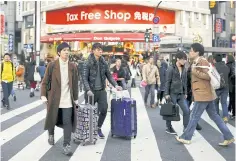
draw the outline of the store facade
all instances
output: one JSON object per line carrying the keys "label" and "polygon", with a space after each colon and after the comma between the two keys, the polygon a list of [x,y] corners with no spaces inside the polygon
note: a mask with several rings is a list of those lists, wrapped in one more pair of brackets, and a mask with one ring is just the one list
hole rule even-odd
{"label": "store facade", "polygon": [[[81,51],[84,46],[90,47],[92,42],[101,42],[107,45],[123,46],[132,46],[134,51],[147,50],[146,46],[144,42],[144,33],[146,29],[153,28],[153,20],[156,3],[147,0],[127,1],[112,0],[96,2],[96,0],[92,0],[88,2],[84,1],[69,2],[58,2],[54,1],[50,2],[42,2],[41,43],[42,41],[41,50],[42,54],[50,53],[55,49],[56,45],[62,41],[67,41],[72,45],[72,49]],[[163,0],[157,12],[157,16],[161,19],[158,25],[159,29],[160,37],[168,35],[175,35],[185,37],[192,38],[197,34],[202,36],[204,46],[210,46],[212,39],[211,30],[212,30],[210,13],[208,5],[208,2],[165,2]],[[26,11],[23,12],[23,17],[34,13],[32,9],[26,7]],[[155,44],[152,43],[152,37],[150,37],[150,42],[148,48]],[[28,2],[23,6],[29,6]],[[125,45],[128,44],[133,43],[130,45]]]}

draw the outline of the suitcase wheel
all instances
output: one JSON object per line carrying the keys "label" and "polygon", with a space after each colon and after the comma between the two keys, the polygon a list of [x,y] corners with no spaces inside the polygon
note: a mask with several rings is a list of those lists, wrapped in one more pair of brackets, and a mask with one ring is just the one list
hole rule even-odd
{"label": "suitcase wheel", "polygon": [[83,143],[82,146],[85,146],[87,144]]}
{"label": "suitcase wheel", "polygon": [[113,133],[112,135],[111,133],[111,137],[114,137]]}
{"label": "suitcase wheel", "polygon": [[134,135],[134,138],[136,138],[136,135]]}
{"label": "suitcase wheel", "polygon": [[97,140],[96,140],[92,143],[95,145]]}

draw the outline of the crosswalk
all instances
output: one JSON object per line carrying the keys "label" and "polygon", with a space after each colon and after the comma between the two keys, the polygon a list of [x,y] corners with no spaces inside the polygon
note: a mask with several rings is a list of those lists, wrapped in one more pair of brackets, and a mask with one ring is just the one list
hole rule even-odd
{"label": "crosswalk", "polygon": [[[218,128],[205,112],[199,122],[203,128],[201,131],[196,131],[192,139],[192,144],[188,145],[183,145],[176,142],[174,136],[165,133],[165,122],[159,114],[160,110],[159,108],[153,109],[149,108],[145,108],[143,100],[144,92],[144,88],[132,88],[130,91],[131,96],[137,100],[138,132],[136,139],[129,140],[125,140],[121,138],[112,138],[110,134],[110,113],[108,113],[102,129],[106,139],[99,139],[96,145],[81,146],[73,143],[71,144],[74,155],[70,157],[65,156],[61,153],[61,149],[63,138],[63,133],[62,129],[58,128],[55,129],[55,140],[56,144],[52,147],[47,142],[48,133],[43,129],[46,113],[45,105],[41,101],[36,99],[32,102],[28,102],[20,107],[14,109],[10,111],[1,110],[2,114],[0,118],[1,128],[0,138],[1,152],[1,161],[87,161],[194,161],[212,160],[217,161],[235,161],[235,143],[226,148],[218,146],[218,142],[223,140],[222,136]],[[181,115],[181,121],[171,123],[178,134],[178,135],[182,134],[183,128]],[[231,120],[227,125],[235,137],[235,123]],[[79,103],[85,102],[83,93],[80,93]],[[18,96],[23,98],[26,91],[18,91],[23,94]],[[22,101],[19,97],[17,101]]]}

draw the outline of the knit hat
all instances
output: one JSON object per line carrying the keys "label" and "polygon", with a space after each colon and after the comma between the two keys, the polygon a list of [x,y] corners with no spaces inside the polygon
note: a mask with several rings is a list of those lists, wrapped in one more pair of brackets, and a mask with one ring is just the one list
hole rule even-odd
{"label": "knit hat", "polygon": [[59,51],[60,54],[61,50],[63,50],[65,48],[69,48],[70,51],[71,48],[68,43],[64,42],[62,43],[59,45],[58,44],[57,51],[57,55]]}

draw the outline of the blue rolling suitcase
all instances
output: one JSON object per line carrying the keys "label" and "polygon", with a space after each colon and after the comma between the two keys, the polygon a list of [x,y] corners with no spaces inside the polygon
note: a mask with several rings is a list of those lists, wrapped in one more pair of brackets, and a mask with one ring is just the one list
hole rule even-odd
{"label": "blue rolling suitcase", "polygon": [[137,132],[137,115],[136,104],[136,100],[135,100],[131,98],[124,98],[122,99],[112,99],[111,102],[111,135],[112,137],[115,136],[125,137],[127,139],[131,139],[132,137],[136,138]]}

